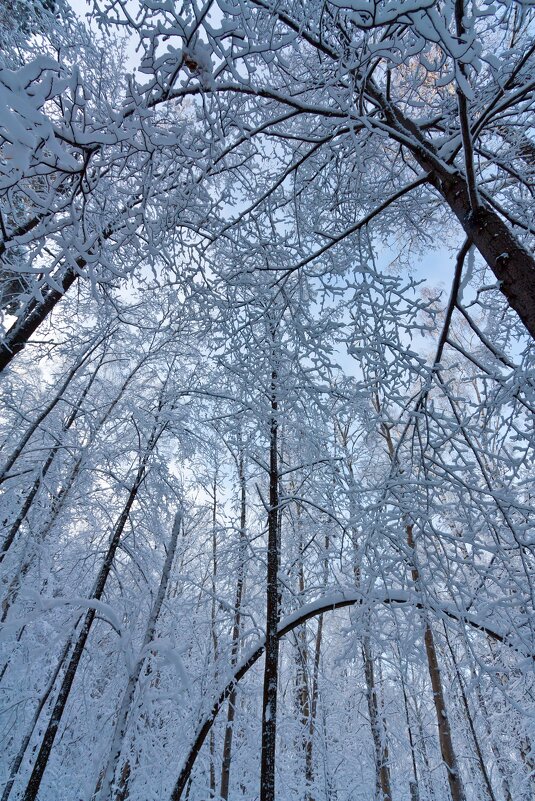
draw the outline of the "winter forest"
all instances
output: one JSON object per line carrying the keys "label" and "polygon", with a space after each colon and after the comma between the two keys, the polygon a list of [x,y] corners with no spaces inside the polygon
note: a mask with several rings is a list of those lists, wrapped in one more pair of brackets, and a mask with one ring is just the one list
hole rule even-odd
{"label": "winter forest", "polygon": [[0,801],[534,801],[535,788],[535,3],[525,0],[68,0],[0,0]]}

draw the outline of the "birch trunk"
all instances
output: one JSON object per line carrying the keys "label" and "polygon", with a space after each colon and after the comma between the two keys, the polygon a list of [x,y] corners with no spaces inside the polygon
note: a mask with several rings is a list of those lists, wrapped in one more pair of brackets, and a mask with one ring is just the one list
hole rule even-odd
{"label": "birch trunk", "polygon": [[110,753],[99,788],[96,788],[93,797],[97,801],[108,801],[113,797],[115,783],[114,779],[121,753],[127,729],[127,724],[137,685],[149,646],[155,635],[156,627],[169,582],[170,574],[176,551],[178,538],[182,523],[183,514],[181,510],[176,513],[158,590],[149,617],[140,653],[131,672],[121,703],[115,724]]}
{"label": "birch trunk", "polygon": [[[232,633],[231,665],[234,671],[238,659],[241,622],[241,609],[243,600],[246,550],[246,485],[243,448],[240,453],[238,469],[240,492],[240,530],[239,559]],[[223,753],[220,786],[220,795],[223,801],[228,801],[232,755],[233,733],[236,705],[237,689],[234,685],[229,696],[223,747]]]}
{"label": "birch trunk", "polygon": [[[85,617],[62,682],[30,777],[24,793],[22,801],[35,801],[53,746],[77,670],[89,636],[96,613],[96,609],[89,609]],[[113,563],[116,551],[131,510],[145,475],[149,458],[165,426],[156,424],[151,433],[143,454],[125,505],[112,533],[106,554],[95,583],[92,599],[101,600]]]}

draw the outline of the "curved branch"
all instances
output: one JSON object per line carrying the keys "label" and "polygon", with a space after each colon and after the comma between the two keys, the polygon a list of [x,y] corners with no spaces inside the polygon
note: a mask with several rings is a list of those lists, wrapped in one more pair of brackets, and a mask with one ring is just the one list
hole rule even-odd
{"label": "curved branch", "polygon": [[[507,636],[479,621],[475,615],[457,610],[453,605],[441,604],[431,608],[407,592],[395,590],[378,592],[368,595],[355,591],[338,591],[306,605],[284,618],[278,625],[278,637],[281,638],[308,620],[329,611],[370,602],[399,606],[404,605],[433,612],[440,617],[460,621],[519,652],[519,647],[511,642]],[[221,708],[237,684],[264,653],[265,642],[261,641],[235,668],[232,677],[221,692],[208,714],[200,724],[193,743],[184,762],[169,801],[180,801],[196,760]],[[535,654],[531,653],[527,656],[535,661]]]}

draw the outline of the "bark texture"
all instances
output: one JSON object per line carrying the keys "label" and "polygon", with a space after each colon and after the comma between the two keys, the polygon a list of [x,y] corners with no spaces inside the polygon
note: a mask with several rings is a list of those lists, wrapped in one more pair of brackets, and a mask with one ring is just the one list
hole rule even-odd
{"label": "bark texture", "polygon": [[270,450],[268,531],[266,602],[266,639],[263,696],[260,790],[260,801],[275,801],[276,716],[277,712],[279,641],[278,633],[279,611],[280,607],[278,574],[280,558],[279,527],[279,483],[278,460],[278,429],[277,373],[274,369],[272,373],[271,392]]}

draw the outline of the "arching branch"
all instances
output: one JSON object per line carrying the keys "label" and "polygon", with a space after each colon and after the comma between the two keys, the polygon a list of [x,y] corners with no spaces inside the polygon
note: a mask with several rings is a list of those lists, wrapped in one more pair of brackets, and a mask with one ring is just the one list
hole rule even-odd
{"label": "arching branch", "polygon": [[[330,611],[371,602],[391,606],[408,606],[427,611],[438,617],[447,618],[464,623],[494,640],[504,644],[519,652],[519,646],[497,630],[479,621],[475,615],[459,610],[454,606],[444,603],[437,605],[424,604],[412,594],[401,590],[385,591],[365,595],[355,591],[337,591],[302,607],[284,618],[279,625],[277,635],[281,638],[308,620]],[[183,765],[171,795],[170,801],[180,801],[196,760],[221,708],[237,684],[263,654],[265,645],[262,640],[237,666],[232,676],[216,700],[210,711],[201,723]],[[535,654],[531,653],[527,656],[535,661]]]}

